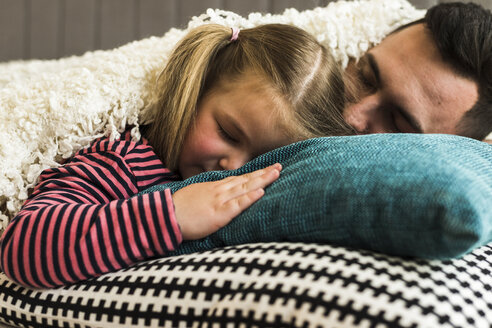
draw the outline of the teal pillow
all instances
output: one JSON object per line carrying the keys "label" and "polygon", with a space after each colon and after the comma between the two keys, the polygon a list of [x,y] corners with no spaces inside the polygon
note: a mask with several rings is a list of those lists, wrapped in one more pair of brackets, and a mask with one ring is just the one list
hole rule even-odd
{"label": "teal pillow", "polygon": [[225,227],[204,239],[184,243],[174,254],[188,253],[229,245],[256,242],[285,241],[318,242],[373,250],[396,255],[443,259],[461,256],[475,248],[492,241],[492,146],[468,138],[446,135],[387,134],[360,136],[316,138],[285,146],[258,157],[236,171],[207,172],[183,181],[154,186],[143,192],[151,192],[169,187],[173,192],[191,183],[216,180],[232,175],[238,175],[258,169],[277,162],[283,163],[283,170],[279,179],[267,188],[264,196]]}

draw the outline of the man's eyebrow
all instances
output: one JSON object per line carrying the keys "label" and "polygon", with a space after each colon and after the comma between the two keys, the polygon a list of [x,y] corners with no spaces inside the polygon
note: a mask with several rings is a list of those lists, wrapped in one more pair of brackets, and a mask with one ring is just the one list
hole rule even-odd
{"label": "man's eyebrow", "polygon": [[381,85],[381,79],[380,74],[379,67],[375,58],[373,54],[369,53],[367,53],[365,57],[366,57],[370,67],[374,74],[374,76],[378,85]]}

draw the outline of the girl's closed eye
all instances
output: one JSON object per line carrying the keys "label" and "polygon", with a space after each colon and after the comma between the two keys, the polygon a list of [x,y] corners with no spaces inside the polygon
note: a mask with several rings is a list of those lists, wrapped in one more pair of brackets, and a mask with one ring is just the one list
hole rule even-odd
{"label": "girl's closed eye", "polygon": [[220,136],[225,140],[230,143],[237,144],[235,143],[239,143],[239,140],[238,140],[234,137],[221,126],[219,122],[217,122],[218,131]]}

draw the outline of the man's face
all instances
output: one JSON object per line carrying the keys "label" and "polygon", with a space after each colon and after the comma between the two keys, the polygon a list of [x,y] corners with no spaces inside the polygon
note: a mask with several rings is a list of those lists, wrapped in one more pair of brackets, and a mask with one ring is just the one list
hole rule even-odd
{"label": "man's face", "polygon": [[457,75],[448,64],[444,63],[430,35],[425,29],[423,24],[416,24],[390,35],[372,49],[356,63],[350,63],[346,71],[348,80],[355,80],[354,100],[348,104],[344,111],[345,120],[360,133],[386,133],[391,132],[460,134],[456,127],[466,111],[472,108],[478,98],[478,86],[474,81]]}

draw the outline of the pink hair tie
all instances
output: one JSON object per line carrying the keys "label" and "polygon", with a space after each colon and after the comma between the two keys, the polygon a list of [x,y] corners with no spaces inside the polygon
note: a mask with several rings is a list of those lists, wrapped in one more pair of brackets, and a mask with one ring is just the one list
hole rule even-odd
{"label": "pink hair tie", "polygon": [[237,40],[240,30],[238,28],[234,27],[232,27],[231,30],[232,30],[232,34],[230,40],[232,42]]}

